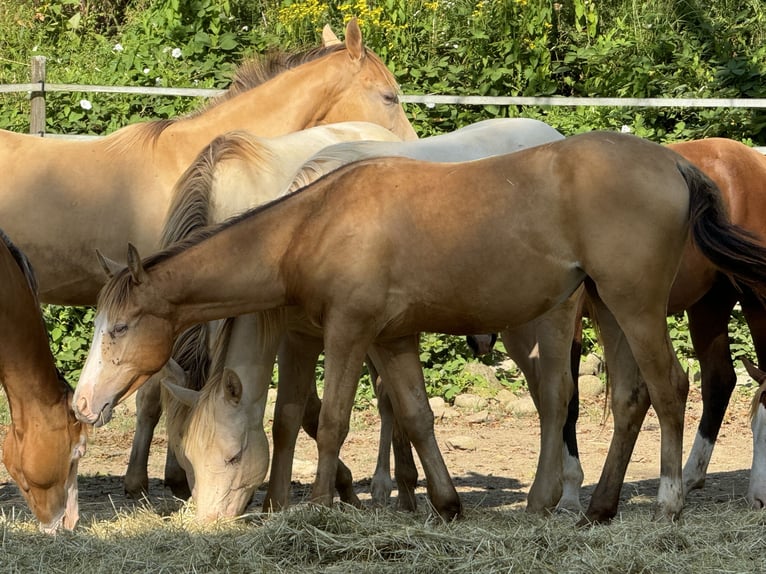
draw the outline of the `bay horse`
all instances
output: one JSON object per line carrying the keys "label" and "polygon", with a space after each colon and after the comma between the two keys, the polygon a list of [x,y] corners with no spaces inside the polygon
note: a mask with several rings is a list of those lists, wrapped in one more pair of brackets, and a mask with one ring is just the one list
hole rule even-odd
{"label": "bay horse", "polygon": [[[602,332],[615,395],[633,392],[642,377],[659,417],[662,433],[657,517],[673,518],[681,512],[684,494],[681,473],[683,420],[688,381],[672,349],[665,318],[668,296],[690,231],[699,250],[737,281],[757,288],[766,278],[766,251],[748,233],[727,220],[718,189],[702,172],[670,149],[630,135],[594,132],[504,155],[462,163],[436,163],[400,158],[376,158],[346,165],[303,189],[247,213],[145,260],[129,245],[128,267],[108,282],[100,294],[93,341],[72,401],[78,417],[86,423],[103,422],[120,399],[139,387],[168,361],[176,335],[193,323],[288,306],[299,307],[323,332],[326,380],[317,438],[319,462],[311,500],[331,505],[339,450],[346,434],[361,363],[368,352],[382,372],[399,421],[420,456],[433,508],[446,520],[461,515],[462,506],[435,440],[418,351],[419,331],[452,333],[493,332],[524,324],[554,308],[585,282]],[[569,354],[570,334],[557,365],[548,358],[541,390],[541,459],[527,502],[530,512],[553,508],[561,496],[562,432],[572,388]],[[605,466],[606,483],[599,487],[585,518],[597,522],[612,513],[625,475],[612,453],[631,447],[620,437],[622,420],[615,420],[616,430]]]}
{"label": "bay horse", "polygon": [[[204,376],[204,370],[179,359],[187,373],[173,384],[173,376],[168,376],[163,400],[168,416],[168,446],[176,453],[187,476],[194,476],[192,494],[200,520],[239,515],[262,480],[268,458],[268,444],[262,440],[266,393],[271,381],[274,361],[281,343],[279,395],[273,428],[275,451],[264,509],[269,510],[284,508],[288,502],[295,439],[301,425],[311,437],[316,434],[320,404],[313,381],[314,366],[321,351],[321,333],[293,312],[288,314],[260,313],[226,320],[214,340],[215,357],[208,377],[218,390],[196,391],[183,388],[207,389],[210,383],[188,380]],[[559,132],[540,121],[520,118],[480,121],[449,133],[409,142],[395,142],[393,136],[359,141],[346,141],[324,147],[303,164],[309,144],[301,142],[322,127],[267,140],[236,131],[217,137],[188,169],[176,185],[175,198],[166,223],[163,244],[169,245],[184,238],[194,231],[273,198],[355,159],[385,155],[447,161],[466,160],[511,152],[564,137]],[[390,475],[390,446],[394,420],[390,402],[384,393],[378,396],[382,420],[380,454],[371,485],[374,503],[384,506],[392,490]],[[352,473],[341,463],[335,482],[342,501],[354,505],[362,505],[353,490]],[[397,470],[400,487],[400,507],[414,510],[417,470],[404,476]],[[174,355],[198,357],[209,345],[193,336],[176,345]],[[228,445],[247,445],[237,465],[228,464]],[[144,384],[138,392],[157,394],[157,377],[154,384]],[[406,453],[397,443],[397,461],[401,452],[415,469],[408,443]],[[226,390],[236,385],[240,390],[234,402]],[[213,423],[213,412],[227,413]],[[223,376],[226,369],[234,372]]]}
{"label": "bay horse", "polygon": [[104,138],[90,141],[68,141],[0,131],[0,171],[6,175],[0,188],[0,214],[7,232],[31,261],[37,272],[42,302],[69,305],[93,305],[105,278],[93,254],[95,246],[115,261],[123,255],[125,241],[131,241],[147,253],[160,249],[160,234],[175,182],[197,155],[217,135],[240,128],[264,137],[277,136],[321,124],[352,120],[378,123],[403,139],[417,139],[398,99],[399,88],[392,74],[375,54],[365,47],[357,21],[353,18],[346,27],[345,44],[339,42],[329,29],[325,29],[325,46],[293,54],[272,51],[266,58],[249,60],[240,66],[228,91],[188,117],[129,125]]}
{"label": "bay horse", "polygon": [[[237,130],[218,136],[204,148],[175,185],[160,241],[160,246],[165,247],[183,238],[194,229],[218,222],[268,201],[282,193],[304,161],[319,149],[343,141],[362,140],[400,141],[396,134],[381,126],[367,122],[339,122],[315,127],[272,138],[257,137],[249,132]],[[124,483],[126,493],[137,498],[148,489],[147,465],[153,432],[162,414],[159,381],[141,388],[137,397],[136,430]],[[207,329],[194,328],[181,337],[174,355],[182,370],[189,371],[187,382],[194,389],[201,388],[208,362]],[[166,469],[166,483],[177,497],[188,497],[189,493],[184,469],[175,467],[171,454]],[[103,260],[107,275],[122,266]],[[172,453],[179,449],[171,448]]]}
{"label": "bay horse", "polygon": [[51,351],[36,292],[37,287],[32,268],[24,254],[0,230],[0,336],[2,340],[0,347],[0,381],[7,396],[12,419],[3,444],[3,462],[37,519],[43,532],[54,533],[61,527],[73,530],[79,518],[77,475],[78,463],[86,448],[87,433],[86,426],[76,419],[71,407],[73,391],[58,371]]}

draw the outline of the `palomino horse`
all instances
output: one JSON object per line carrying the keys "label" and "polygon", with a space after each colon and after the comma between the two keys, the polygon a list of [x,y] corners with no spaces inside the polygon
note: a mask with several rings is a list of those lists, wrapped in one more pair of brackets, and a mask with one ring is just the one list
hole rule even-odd
{"label": "palomino horse", "polygon": [[[268,510],[287,506],[295,440],[301,423],[302,404],[307,404],[303,427],[314,437],[320,405],[313,382],[313,367],[322,348],[321,332],[291,312],[289,324],[267,312],[229,320],[215,341],[218,357],[210,377],[220,382],[225,366],[235,371],[243,389],[234,403],[221,382],[219,391],[196,392],[171,386],[172,394],[164,399],[168,413],[168,444],[179,457],[187,476],[194,476],[197,517],[203,519],[241,514],[259,482],[269,448],[261,439],[263,414],[274,361],[281,341],[280,390],[273,430],[275,450],[269,489],[263,506]],[[307,145],[298,146],[299,141],[324,128],[316,128],[267,141],[238,132],[217,137],[180,178],[164,236],[168,245],[205,226],[285,193],[291,181],[307,181],[362,156],[394,155],[446,161],[465,160],[504,153],[563,138],[556,130],[534,119],[492,119],[467,126],[451,133],[410,142],[370,141],[336,144],[322,149],[295,174]],[[382,420],[380,456],[371,486],[374,501],[384,505],[391,491],[390,450],[393,416],[385,394],[380,399]],[[335,481],[342,500],[359,506],[350,471],[341,464]],[[404,508],[413,508],[416,471],[405,478],[397,471]],[[225,445],[247,444],[238,465],[227,464]],[[175,353],[197,356],[183,349],[204,349],[208,347],[188,337]],[[200,419],[210,422],[214,411],[230,413],[213,425],[196,422]],[[273,326],[283,324],[296,333],[283,337]],[[199,376],[199,369],[188,368],[188,377]],[[202,387],[200,383],[187,381],[183,386]],[[141,387],[139,395],[154,386],[148,384]],[[293,150],[289,157],[279,152],[283,149]],[[240,203],[222,204],[236,197]],[[256,452],[257,447],[263,447],[266,452]]]}
{"label": "palomino horse", "polygon": [[[174,188],[160,243],[162,247],[167,247],[198,227],[218,222],[272,199],[282,192],[303,162],[319,149],[338,142],[353,140],[400,141],[390,130],[369,122],[342,122],[307,129],[273,138],[260,138],[244,131],[234,131],[215,138],[201,153],[181,177]],[[147,465],[153,431],[161,415],[160,389],[158,384],[145,386],[138,392],[136,431],[125,480],[125,492],[136,496],[148,489]],[[189,384],[198,390],[202,385],[207,362],[207,332],[197,327],[184,334],[174,355],[183,370],[189,371]],[[184,487],[186,480],[179,470],[169,466],[166,470],[166,480],[178,497],[186,494]]]}
{"label": "palomino horse", "polygon": [[229,90],[196,114],[175,120],[148,122],[127,126],[104,138],[92,141],[64,141],[0,131],[0,172],[7,174],[0,189],[0,212],[5,230],[28,256],[38,275],[42,302],[77,305],[93,305],[105,278],[93,254],[94,246],[113,259],[123,256],[125,241],[130,241],[149,253],[160,249],[160,234],[175,182],[197,155],[215,136],[239,128],[267,138],[321,124],[345,121],[370,121],[389,129],[402,139],[417,139],[398,99],[398,87],[392,74],[375,54],[365,48],[356,19],[347,24],[345,44],[337,43],[298,54],[273,53],[263,61],[250,61],[241,66]]}
{"label": "palomino horse", "polygon": [[[301,308],[311,323],[323,328],[326,381],[317,437],[319,462],[311,499],[322,504],[331,504],[339,450],[346,434],[361,364],[368,351],[381,371],[401,424],[418,453],[426,475],[429,496],[437,512],[447,520],[461,514],[461,503],[436,444],[419,358],[417,333],[424,331],[453,333],[492,332],[529,322],[567,299],[584,281],[595,304],[616,393],[632,392],[641,373],[663,428],[658,517],[676,517],[684,506],[681,472],[683,418],[688,381],[672,349],[665,319],[668,296],[689,231],[700,250],[735,279],[755,287],[766,278],[766,250],[726,219],[718,190],[695,166],[660,145],[623,134],[591,133],[501,156],[455,164],[388,158],[365,160],[340,168],[309,186],[143,261],[134,247],[128,249],[128,269],[115,276],[101,291],[93,341],[74,398],[75,411],[84,422],[97,422],[125,395],[139,387],[168,361],[176,335],[193,323],[288,306]],[[549,364],[541,391],[541,460],[527,501],[532,512],[554,507],[561,495],[562,432],[572,388],[568,333],[561,364]],[[612,491],[620,489],[625,473],[611,454],[630,447],[616,431],[607,461],[605,484],[600,484],[586,518],[599,521],[614,513]]]}
{"label": "palomino horse", "polygon": [[61,526],[71,531],[79,520],[77,477],[78,461],[85,452],[87,435],[86,427],[76,419],[71,408],[73,391],[57,371],[40,311],[32,268],[24,255],[0,231],[0,303],[0,328],[3,342],[0,347],[1,381],[8,398],[12,422],[7,432],[3,446],[3,462],[38,520],[43,531],[53,533]]}

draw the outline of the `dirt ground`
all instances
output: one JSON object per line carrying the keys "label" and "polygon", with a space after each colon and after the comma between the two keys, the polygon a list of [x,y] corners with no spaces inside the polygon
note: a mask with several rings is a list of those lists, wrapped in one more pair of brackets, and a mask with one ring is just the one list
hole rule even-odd
{"label": "dirt ground", "polygon": [[[509,415],[490,409],[485,417],[466,411],[455,410],[454,416],[436,421],[437,437],[447,464],[466,507],[522,507],[534,476],[539,446],[538,420],[535,415]],[[132,414],[129,406],[120,406],[114,421],[92,433],[86,455],[80,465],[80,500],[81,520],[86,523],[92,518],[107,518],[119,510],[132,508],[136,503],[123,495],[122,479],[128,460],[132,436]],[[746,493],[752,450],[748,414],[750,388],[738,388],[733,397],[711,462],[706,488],[691,494],[688,502],[725,502],[742,499]],[[659,426],[655,414],[650,409],[628,470],[622,499],[630,504],[649,504],[656,494],[659,471]],[[586,400],[582,408],[578,429],[585,479],[582,501],[585,506],[599,475],[608,447],[612,429],[611,419],[602,420],[603,400],[603,396]],[[353,472],[361,499],[369,501],[369,483],[376,459],[378,419],[375,411],[355,413],[348,439],[341,453],[343,459]],[[162,422],[156,434],[150,459],[150,493],[147,502],[159,512],[172,511],[180,505],[162,485],[166,441]],[[312,441],[301,433],[297,450],[293,480],[294,501],[306,500],[315,468],[316,450]],[[0,511],[7,516],[24,516],[27,511],[19,492],[4,469],[0,466]],[[701,410],[698,387],[692,385],[686,418],[685,453],[691,446]],[[248,510],[258,511],[265,493],[261,487]],[[421,477],[417,494],[424,503],[426,491]],[[469,448],[448,448],[449,443],[466,443]]]}

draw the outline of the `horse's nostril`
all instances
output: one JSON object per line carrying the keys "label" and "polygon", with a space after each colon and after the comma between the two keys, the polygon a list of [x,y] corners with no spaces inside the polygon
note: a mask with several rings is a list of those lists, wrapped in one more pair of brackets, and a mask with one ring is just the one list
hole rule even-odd
{"label": "horse's nostril", "polygon": [[88,402],[86,397],[82,396],[77,400],[76,405],[76,407],[79,412],[83,412],[87,409],[88,405]]}
{"label": "horse's nostril", "polygon": [[751,506],[752,504],[753,509],[759,510],[763,509],[765,505],[763,500],[759,498],[753,498]]}

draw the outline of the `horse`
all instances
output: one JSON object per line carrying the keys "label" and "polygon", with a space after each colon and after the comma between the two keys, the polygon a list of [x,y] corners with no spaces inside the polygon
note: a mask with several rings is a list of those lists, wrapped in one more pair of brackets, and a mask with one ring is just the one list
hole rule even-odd
{"label": "horse", "polygon": [[[671,150],[631,135],[594,132],[504,155],[462,163],[436,163],[400,158],[377,158],[348,164],[306,187],[143,260],[134,246],[128,246],[128,267],[110,280],[100,294],[93,339],[72,403],[79,419],[88,423],[107,422],[116,403],[161,368],[169,358],[175,336],[190,324],[287,306],[298,307],[323,333],[326,379],[317,437],[319,462],[311,496],[315,503],[331,505],[339,450],[347,431],[359,370],[367,352],[381,370],[400,422],[421,459],[433,508],[447,521],[462,515],[462,505],[437,446],[418,353],[418,333],[425,331],[451,333],[493,332],[532,321],[569,298],[584,282],[601,328],[615,395],[628,399],[640,388],[648,389],[662,428],[661,462],[656,517],[673,519],[683,508],[681,469],[683,419],[688,381],[674,353],[665,318],[668,295],[690,231],[699,250],[737,281],[757,289],[766,277],[766,251],[750,234],[728,221],[716,186],[698,169]],[[529,512],[552,509],[561,496],[562,430],[573,385],[568,363],[571,332],[557,362],[548,358],[541,393],[541,457],[527,503]],[[615,432],[602,478],[586,515],[587,521],[603,521],[615,512],[624,475],[624,457],[631,449],[623,423],[632,423],[630,413],[615,413]]]}
{"label": "horse", "polygon": [[0,189],[0,212],[6,231],[31,261],[38,275],[41,302],[69,305],[94,305],[105,278],[93,254],[94,245],[113,260],[122,256],[125,242],[130,241],[149,253],[160,249],[160,234],[175,182],[197,155],[216,135],[242,128],[263,137],[277,136],[322,124],[353,120],[373,122],[389,129],[401,139],[417,139],[399,101],[397,83],[385,64],[371,51],[365,48],[357,21],[353,19],[347,24],[345,44],[339,42],[329,29],[325,30],[325,46],[291,54],[275,51],[261,59],[248,60],[239,67],[228,90],[195,113],[182,118],[146,122],[129,125],[99,140],[77,141],[44,138],[0,130],[0,170],[7,175]]}
{"label": "horse", "polygon": [[[320,127],[266,141],[237,131],[217,137],[187,170],[179,181],[165,228],[165,246],[182,239],[194,231],[296,188],[296,182],[306,182],[357,158],[384,155],[448,161],[466,160],[504,153],[563,138],[555,129],[537,120],[518,118],[484,120],[449,133],[410,142],[394,142],[381,136],[378,141],[350,141],[324,147],[300,167],[303,156],[294,142]],[[194,476],[193,497],[200,520],[241,514],[261,480],[252,480],[243,488],[243,476],[259,477],[269,450],[261,439],[266,390],[271,382],[272,368],[282,337],[273,327],[284,319],[271,319],[264,313],[227,320],[214,340],[215,354],[209,380],[220,381],[227,366],[234,370],[244,390],[234,404],[225,392],[193,392],[183,387],[206,388],[209,384],[187,380],[205,374],[191,366],[183,377],[168,378],[165,386],[172,392],[163,394],[163,403],[168,414],[168,443],[179,458],[187,476]],[[266,511],[287,506],[295,439],[301,423],[309,436],[315,436],[320,403],[313,383],[313,366],[321,349],[321,333],[292,315],[290,331],[299,330],[302,338],[298,341],[295,334],[283,337],[281,356],[290,355],[292,360],[281,359],[279,395],[273,429],[275,449],[271,477],[264,505]],[[384,506],[391,492],[390,455],[393,415],[386,394],[379,395],[382,422],[380,455],[371,486],[374,503]],[[361,503],[354,492],[351,471],[341,465],[335,482],[342,501],[360,507]],[[417,470],[400,478],[400,507],[414,509]],[[249,445],[240,465],[228,465],[225,456],[219,456],[220,445],[243,444]],[[197,356],[186,349],[207,349],[207,345],[188,337],[173,353]],[[215,430],[196,421],[214,419],[210,412],[228,412],[228,416],[215,421]],[[138,393],[158,393],[154,385],[143,385]],[[222,205],[236,197],[240,203]],[[256,446],[264,446],[264,453],[256,453]],[[307,404],[305,416],[301,417],[302,404]],[[289,158],[280,150],[292,150]],[[295,364],[307,365],[302,371]]]}
{"label": "horse", "polygon": [[4,233],[0,231],[0,333],[3,343],[0,347],[0,380],[7,396],[12,419],[3,444],[3,462],[38,521],[42,532],[55,533],[60,526],[71,531],[79,520],[77,473],[79,459],[85,453],[87,436],[86,426],[76,419],[71,407],[73,392],[56,368],[36,294],[37,284],[29,261]]}
{"label": "horse", "polygon": [[[686,311],[691,339],[700,364],[703,409],[695,440],[683,469],[684,493],[704,486],[706,473],[716,440],[736,379],[728,338],[728,321],[735,304],[740,301],[752,336],[757,357],[766,362],[766,311],[759,295],[750,289],[735,285],[690,243],[686,247],[679,271],[670,294],[668,315]],[[668,144],[667,146],[701,168],[718,186],[732,221],[762,238],[766,236],[766,231],[761,214],[766,191],[766,158],[756,150],[724,137]],[[539,353],[533,353],[540,336],[549,336],[562,328],[548,319],[548,324],[501,333],[504,345],[524,373],[534,398],[539,378]],[[580,464],[575,430],[579,406],[576,391],[570,406],[564,435],[566,445],[565,460],[569,470],[560,507],[572,510],[579,510],[579,492],[583,477]],[[766,453],[754,448],[747,498],[751,506],[756,509],[766,507]],[[576,382],[579,369],[581,341],[577,335],[572,345],[572,370]],[[585,302],[584,298],[577,303],[576,326],[580,331]],[[758,426],[764,419],[755,417],[752,421],[754,440],[765,431]]]}
{"label": "horse", "polygon": [[[195,228],[217,222],[272,199],[283,191],[303,162],[319,149],[338,142],[353,140],[399,141],[398,137],[389,130],[376,124],[365,122],[343,122],[319,126],[273,138],[262,138],[241,130],[232,131],[217,137],[207,145],[176,183],[160,242],[163,247],[183,238]],[[124,480],[125,490],[129,495],[138,496],[148,489],[147,465],[152,436],[162,412],[159,381],[153,385],[146,385],[138,392],[136,429],[127,471]],[[174,355],[181,369],[189,372],[188,384],[197,389],[201,388],[207,363],[207,330],[196,328],[183,336]],[[185,469],[175,467],[172,455],[166,468],[166,482],[178,497],[188,496]],[[107,275],[121,266],[105,261]]]}

